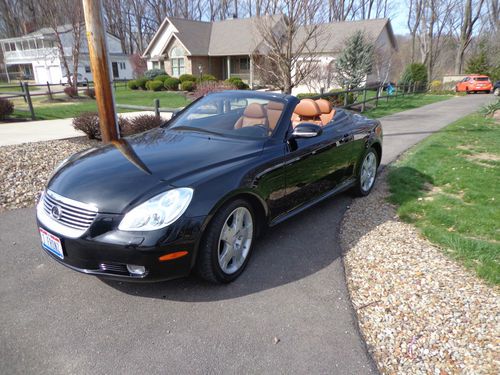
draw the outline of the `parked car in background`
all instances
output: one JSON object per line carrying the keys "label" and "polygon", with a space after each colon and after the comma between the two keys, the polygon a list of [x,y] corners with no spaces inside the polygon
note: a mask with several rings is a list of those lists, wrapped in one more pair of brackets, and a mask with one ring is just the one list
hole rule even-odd
{"label": "parked car in background", "polygon": [[130,281],[146,281],[163,280],[188,275],[193,268],[202,277],[212,282],[227,283],[239,276],[248,262],[257,236],[267,228],[278,224],[319,202],[348,189],[362,196],[369,194],[374,184],[382,154],[382,130],[380,122],[342,109],[334,109],[328,100],[299,99],[290,95],[252,92],[243,90],[213,93],[193,102],[161,127],[73,155],[56,168],[37,205],[37,218],[43,249],[54,259],[74,270],[89,274]]}
{"label": "parked car in background", "polygon": [[500,96],[500,79],[498,82],[497,80],[493,86],[493,91],[496,96]]}
{"label": "parked car in background", "polygon": [[484,92],[489,93],[493,90],[493,86],[488,76],[482,75],[469,75],[461,81],[456,84],[455,89],[456,92],[466,92],[467,94],[472,93]]}
{"label": "parked car in background", "polygon": [[[82,75],[83,74],[78,73],[77,76],[77,86],[87,86],[88,82]],[[65,86],[68,85],[68,79],[67,75],[66,75],[62,77],[61,81],[61,85]],[[72,79],[72,74],[71,77]]]}

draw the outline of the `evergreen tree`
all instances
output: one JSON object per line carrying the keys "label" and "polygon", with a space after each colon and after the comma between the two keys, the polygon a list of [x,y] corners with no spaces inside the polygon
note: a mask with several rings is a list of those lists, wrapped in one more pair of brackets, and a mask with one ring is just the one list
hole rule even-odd
{"label": "evergreen tree", "polygon": [[335,64],[338,76],[339,76],[339,83],[343,88],[350,89],[359,87],[365,81],[367,74],[371,71],[373,63],[374,51],[373,44],[368,41],[362,31],[358,31],[347,39],[345,48],[336,60]]}
{"label": "evergreen tree", "polygon": [[416,83],[424,87],[427,85],[428,77],[427,72],[427,68],[424,64],[420,63],[413,63],[406,66],[405,70],[402,75],[400,83],[407,85],[411,84]]}
{"label": "evergreen tree", "polygon": [[490,73],[491,67],[488,62],[486,51],[482,47],[480,51],[477,55],[473,56],[468,60],[467,65],[465,72],[468,74],[480,74],[487,75]]}

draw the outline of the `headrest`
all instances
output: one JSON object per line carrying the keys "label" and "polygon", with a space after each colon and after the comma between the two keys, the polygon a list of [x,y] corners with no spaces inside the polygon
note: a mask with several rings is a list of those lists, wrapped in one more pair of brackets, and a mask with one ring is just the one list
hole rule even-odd
{"label": "headrest", "polygon": [[253,118],[262,118],[266,116],[264,107],[260,104],[256,103],[251,103],[246,107],[244,111],[243,116]]}
{"label": "headrest", "polygon": [[284,107],[284,104],[280,102],[274,101],[269,101],[269,103],[267,105],[267,109],[270,110],[275,110],[282,111]]}
{"label": "headrest", "polygon": [[294,112],[299,116],[312,117],[320,116],[321,112],[317,104],[314,100],[310,99],[302,99],[299,103],[295,108]]}
{"label": "headrest", "polygon": [[332,109],[332,105],[331,102],[325,99],[318,99],[315,101],[319,108],[322,114],[328,114],[330,113]]}

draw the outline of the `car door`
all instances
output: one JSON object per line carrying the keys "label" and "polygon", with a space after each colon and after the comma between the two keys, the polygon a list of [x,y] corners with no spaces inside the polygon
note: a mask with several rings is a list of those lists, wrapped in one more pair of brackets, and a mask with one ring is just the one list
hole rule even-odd
{"label": "car door", "polygon": [[349,166],[351,156],[348,150],[350,140],[344,136],[344,126],[332,126],[324,127],[322,134],[311,138],[292,138],[290,129],[285,155],[286,202],[286,210],[289,211],[313,200],[333,189],[346,178],[346,170]]}

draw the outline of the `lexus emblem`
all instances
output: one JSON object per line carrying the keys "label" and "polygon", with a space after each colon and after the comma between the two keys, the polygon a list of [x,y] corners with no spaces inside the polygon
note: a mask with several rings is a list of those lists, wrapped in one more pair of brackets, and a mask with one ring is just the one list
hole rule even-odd
{"label": "lexus emblem", "polygon": [[59,220],[61,219],[62,211],[61,207],[54,205],[51,210],[51,215],[54,219]]}

